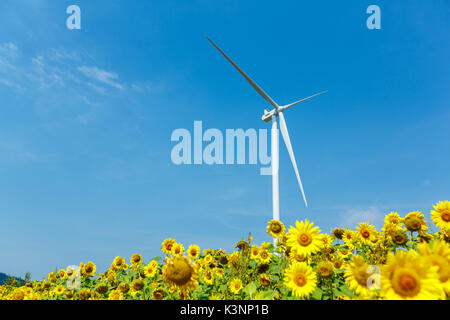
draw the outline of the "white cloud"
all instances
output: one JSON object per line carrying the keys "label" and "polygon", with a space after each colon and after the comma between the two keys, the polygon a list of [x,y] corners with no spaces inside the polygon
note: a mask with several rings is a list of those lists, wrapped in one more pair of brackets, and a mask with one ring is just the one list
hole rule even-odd
{"label": "white cloud", "polygon": [[15,68],[13,60],[17,59],[18,53],[18,48],[15,44],[11,43],[3,43],[1,44],[0,45],[0,72],[2,71],[4,72],[14,70]]}
{"label": "white cloud", "polygon": [[5,85],[13,89],[16,89],[19,90],[23,88],[18,84],[14,82],[10,81],[6,79],[0,79],[0,83]]}
{"label": "white cloud", "polygon": [[78,67],[78,71],[79,71],[87,77],[91,78],[115,88],[122,90],[125,89],[123,85],[116,81],[119,77],[116,72],[111,72],[100,69],[96,67],[90,67],[84,66],[82,67]]}
{"label": "white cloud", "polygon": [[379,225],[383,221],[384,213],[378,207],[372,206],[368,206],[370,207],[349,208],[341,215],[339,224],[343,227],[349,227],[351,228],[362,222],[368,222],[371,224]]}
{"label": "white cloud", "polygon": [[4,43],[0,44],[0,55],[10,57],[8,58],[13,58],[17,57],[19,51],[17,46],[13,43]]}

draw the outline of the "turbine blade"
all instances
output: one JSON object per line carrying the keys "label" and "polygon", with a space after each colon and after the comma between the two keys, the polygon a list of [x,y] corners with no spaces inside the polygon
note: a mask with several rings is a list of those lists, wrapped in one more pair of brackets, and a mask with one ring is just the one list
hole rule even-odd
{"label": "turbine blade", "polygon": [[280,123],[280,130],[282,134],[284,140],[295,172],[302,194],[306,206],[308,209],[308,204],[306,198],[302,184],[298,170],[295,158],[292,147],[287,128],[285,120],[283,113],[279,113]]}
{"label": "turbine blade", "polygon": [[313,95],[311,96],[298,101],[282,107],[282,109],[283,111],[288,109],[300,103],[308,100],[312,98],[325,93],[329,91],[327,90]]}
{"label": "turbine blade", "polygon": [[225,57],[250,84],[261,96],[273,106],[277,109],[279,107],[276,102],[269,97],[254,81],[237,66],[221,49],[217,46],[215,44],[212,40],[207,37],[206,37],[209,42]]}

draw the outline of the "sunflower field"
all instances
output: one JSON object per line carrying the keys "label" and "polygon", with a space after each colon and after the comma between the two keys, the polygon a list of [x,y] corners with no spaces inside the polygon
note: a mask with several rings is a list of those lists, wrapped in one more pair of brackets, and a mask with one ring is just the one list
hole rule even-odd
{"label": "sunflower field", "polygon": [[250,235],[237,243],[233,253],[209,248],[203,250],[193,243],[186,247],[172,239],[163,240],[161,249],[165,256],[146,261],[140,254],[134,254],[128,263],[123,257],[115,257],[108,270],[99,273],[95,263],[89,262],[52,272],[43,281],[29,281],[20,287],[14,279],[0,287],[0,300],[7,300],[188,300],[350,300],[371,299],[375,300],[420,299],[450,299],[450,201],[439,201],[431,212],[431,221],[439,231],[431,232],[433,225],[425,220],[425,216],[420,211],[412,211],[402,218],[396,211],[386,214],[381,232],[367,222],[360,223],[355,229],[335,228],[328,234],[324,233],[309,220],[298,221],[287,230],[282,222],[273,220],[268,223],[267,231],[274,239],[274,243],[254,244]]}

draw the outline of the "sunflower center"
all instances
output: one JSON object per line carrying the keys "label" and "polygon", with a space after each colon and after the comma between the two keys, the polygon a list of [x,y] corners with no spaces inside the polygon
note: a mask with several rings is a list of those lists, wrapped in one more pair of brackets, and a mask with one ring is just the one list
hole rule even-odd
{"label": "sunflower center", "polygon": [[162,289],[158,289],[153,292],[153,296],[155,299],[156,300],[162,300],[164,296],[164,291]]}
{"label": "sunflower center", "polygon": [[403,232],[399,231],[394,231],[391,236],[394,243],[398,245],[402,245],[406,243],[407,242],[407,238],[405,234]]}
{"label": "sunflower center", "polygon": [[416,275],[406,270],[400,270],[393,278],[393,289],[399,294],[403,296],[411,297],[416,295],[420,290],[420,283]]}
{"label": "sunflower center", "polygon": [[405,224],[408,230],[411,231],[417,231],[421,229],[421,221],[420,219],[415,217],[408,218],[410,219],[405,220]]}
{"label": "sunflower center", "polygon": [[304,233],[299,235],[297,239],[299,244],[303,246],[308,246],[312,241],[312,239],[310,235]]}
{"label": "sunflower center", "polygon": [[450,222],[450,211],[444,211],[441,216],[442,220],[444,220],[446,222]]}
{"label": "sunflower center", "polygon": [[342,260],[334,260],[333,263],[334,267],[338,269],[341,268],[342,264]]}
{"label": "sunflower center", "polygon": [[271,225],[271,231],[273,231],[275,233],[279,233],[281,230],[281,226],[277,223],[275,223]]}
{"label": "sunflower center", "polygon": [[333,274],[333,270],[330,264],[322,263],[318,265],[317,268],[318,273],[323,277],[327,278],[332,276]]}
{"label": "sunflower center", "polygon": [[297,274],[294,279],[294,281],[296,285],[301,287],[305,285],[306,283],[306,277],[302,274]]}
{"label": "sunflower center", "polygon": [[370,236],[370,232],[367,230],[363,230],[361,233],[362,237],[367,238],[371,237]]}
{"label": "sunflower center", "polygon": [[415,288],[416,288],[417,284],[415,279],[409,275],[402,275],[400,278],[400,284],[404,290],[411,291]]}

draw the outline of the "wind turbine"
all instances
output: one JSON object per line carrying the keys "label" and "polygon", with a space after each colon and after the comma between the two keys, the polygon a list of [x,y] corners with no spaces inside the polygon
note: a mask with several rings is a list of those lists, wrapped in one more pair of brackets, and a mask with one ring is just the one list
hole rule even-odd
{"label": "wind turbine", "polygon": [[272,183],[273,205],[273,219],[280,221],[279,202],[279,143],[277,119],[279,117],[280,125],[280,129],[290,157],[303,198],[306,208],[308,208],[308,204],[306,198],[300,177],[296,162],[283,112],[292,107],[300,103],[327,92],[327,91],[320,92],[311,96],[287,105],[280,106],[271,98],[246,74],[210,39],[206,37],[211,44],[224,56],[251,85],[263,98],[273,106],[272,111],[265,110],[261,120],[267,122],[272,121],[271,140],[272,172]]}

